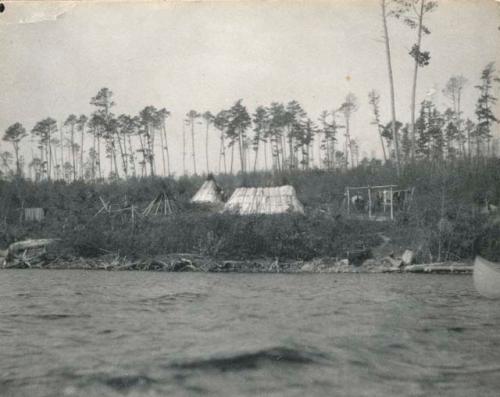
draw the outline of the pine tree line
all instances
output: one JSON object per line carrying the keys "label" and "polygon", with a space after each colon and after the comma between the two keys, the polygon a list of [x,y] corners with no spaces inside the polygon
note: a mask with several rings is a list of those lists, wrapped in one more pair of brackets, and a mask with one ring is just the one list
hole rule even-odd
{"label": "pine tree line", "polygon": [[[463,159],[471,160],[494,156],[498,154],[492,143],[494,124],[499,122],[492,110],[497,100],[493,95],[493,84],[500,81],[495,72],[494,63],[489,63],[482,71],[479,84],[473,87],[479,92],[475,110],[476,121],[465,119],[461,105],[461,101],[468,82],[463,76],[453,76],[448,80],[442,93],[448,99],[449,105],[445,110],[439,110],[432,99],[426,99],[420,103],[419,111],[415,121],[415,143],[413,143],[411,122],[405,124],[396,120],[393,133],[392,122],[384,125],[380,120],[380,95],[375,91],[369,92],[369,102],[372,107],[373,117],[372,124],[376,126],[380,141],[385,161],[396,162],[396,148],[394,136],[401,145],[400,150],[400,161],[405,165],[411,164],[413,160],[437,161]],[[411,151],[414,144],[415,152]]]}
{"label": "pine tree line", "polygon": [[[186,174],[187,152],[189,142],[193,173],[228,173],[257,171],[262,169],[276,171],[307,169],[318,167],[326,169],[344,169],[359,165],[359,146],[352,134],[351,122],[358,108],[358,99],[350,92],[341,104],[330,111],[324,110],[316,120],[312,119],[297,101],[291,101],[286,104],[274,102],[267,106],[258,106],[251,115],[241,99],[228,109],[221,110],[214,115],[210,112],[189,111],[183,121],[183,174]],[[113,92],[103,87],[90,102],[96,109],[88,116],[70,114],[62,124],[50,117],[38,121],[29,133],[19,121],[7,128],[2,139],[12,145],[12,152],[5,151],[0,154],[0,166],[4,174],[27,176],[34,180],[53,179],[70,181],[172,175],[171,159],[170,136],[167,121],[171,114],[167,109],[147,106],[136,115],[114,114]],[[449,107],[441,112],[430,98],[422,101],[415,122],[415,144],[413,140],[411,122],[404,124],[398,120],[382,123],[380,112],[380,95],[374,90],[367,95],[373,114],[373,124],[380,140],[384,161],[406,165],[417,159],[434,161],[461,158],[471,159],[491,156],[496,153],[492,140],[493,125],[499,122],[493,111],[497,99],[493,94],[494,84],[499,81],[492,62],[482,70],[479,84],[474,87],[479,93],[475,111],[476,120],[464,119],[461,101],[468,81],[462,76],[451,76],[442,92],[449,101]],[[216,165],[211,168],[209,158],[209,143],[212,139],[219,143]],[[20,142],[31,138],[31,159],[27,164],[20,150]],[[197,141],[201,139],[200,129],[204,129],[205,164],[201,164],[196,148]]]}

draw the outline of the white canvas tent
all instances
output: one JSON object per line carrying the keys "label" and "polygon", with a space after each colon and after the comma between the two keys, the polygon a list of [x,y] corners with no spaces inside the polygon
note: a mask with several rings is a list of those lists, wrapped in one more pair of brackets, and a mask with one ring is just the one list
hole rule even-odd
{"label": "white canvas tent", "polygon": [[298,199],[295,190],[293,186],[286,185],[279,187],[240,188],[236,189],[224,208],[223,212],[229,212],[242,215],[267,214],[299,213],[303,214],[304,210],[303,206]]}
{"label": "white canvas tent", "polygon": [[216,183],[213,179],[207,179],[200,188],[192,198],[190,202],[200,204],[223,204],[222,190]]}

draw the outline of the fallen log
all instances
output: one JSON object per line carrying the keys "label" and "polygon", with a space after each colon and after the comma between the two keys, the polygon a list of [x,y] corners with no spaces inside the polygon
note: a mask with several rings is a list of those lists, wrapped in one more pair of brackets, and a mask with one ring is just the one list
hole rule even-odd
{"label": "fallen log", "polygon": [[473,269],[473,266],[465,265],[457,263],[452,263],[448,264],[444,263],[438,263],[434,264],[423,264],[411,265],[404,267],[403,271],[413,273],[472,273]]}
{"label": "fallen log", "polygon": [[17,242],[10,244],[7,250],[9,254],[14,254],[20,251],[23,251],[28,249],[41,248],[54,243],[58,239],[33,239],[31,240],[26,240]]}
{"label": "fallen log", "polygon": [[422,264],[418,264],[416,265],[411,265],[404,267],[403,271],[405,272],[416,273],[423,273],[428,265]]}

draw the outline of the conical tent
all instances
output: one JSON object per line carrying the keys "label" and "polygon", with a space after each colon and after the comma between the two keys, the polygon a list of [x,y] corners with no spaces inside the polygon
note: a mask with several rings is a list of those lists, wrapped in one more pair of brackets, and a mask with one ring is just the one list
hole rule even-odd
{"label": "conical tent", "polygon": [[279,187],[240,188],[236,189],[224,208],[223,212],[229,212],[242,215],[263,214],[304,213],[304,207],[297,197],[296,192],[293,186],[286,185]]}
{"label": "conical tent", "polygon": [[201,204],[222,204],[223,200],[222,189],[216,184],[215,180],[211,179],[207,179],[200,188],[194,196],[192,197],[191,202]]}

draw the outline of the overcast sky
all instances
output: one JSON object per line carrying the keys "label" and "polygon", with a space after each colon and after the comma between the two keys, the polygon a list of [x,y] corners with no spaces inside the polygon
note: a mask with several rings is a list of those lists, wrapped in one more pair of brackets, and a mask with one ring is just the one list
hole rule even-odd
{"label": "overcast sky", "polygon": [[[231,105],[241,97],[251,113],[259,103],[266,105],[273,101],[298,100],[312,119],[316,120],[320,112],[338,107],[347,93],[352,92],[358,97],[360,105],[352,124],[352,135],[361,143],[361,151],[369,155],[374,151],[380,153],[378,139],[370,122],[372,114],[367,102],[367,92],[373,88],[381,93],[383,120],[389,120],[388,82],[378,0],[332,0],[299,2],[227,2],[69,3],[6,2],[6,11],[0,15],[0,62],[2,73],[0,93],[0,132],[18,120],[30,131],[36,121],[49,116],[62,121],[70,114],[91,113],[89,102],[101,87],[108,87],[114,92],[116,105],[114,112],[135,114],[147,105],[166,108],[173,112],[169,122],[176,172],[180,172],[182,118],[191,109],[216,112]],[[439,94],[449,76],[461,74],[469,80],[463,103],[466,115],[472,117],[478,90],[473,89],[486,63],[499,60],[500,6],[494,0],[439,0],[439,8],[428,17],[426,24],[433,33],[424,37],[423,48],[431,53],[430,65],[420,70],[417,103],[435,89],[438,106],[446,106],[446,98]],[[390,20],[398,119],[408,122],[413,63],[408,53],[415,40],[416,33],[395,20]],[[201,138],[196,148],[201,152],[204,143]],[[213,158],[217,152],[214,131]]]}

